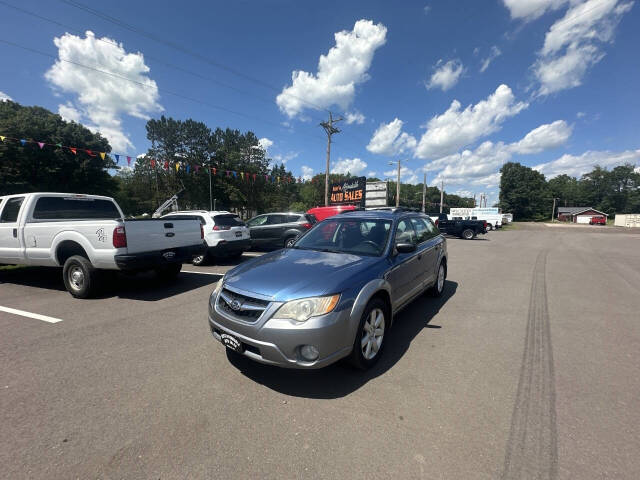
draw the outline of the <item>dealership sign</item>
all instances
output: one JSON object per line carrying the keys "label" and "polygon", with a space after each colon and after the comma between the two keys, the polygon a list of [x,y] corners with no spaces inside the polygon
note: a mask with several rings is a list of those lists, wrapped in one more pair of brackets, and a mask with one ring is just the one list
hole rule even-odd
{"label": "dealership sign", "polygon": [[332,184],[330,188],[330,205],[342,205],[349,204],[353,205],[364,206],[366,189],[366,177],[354,177],[346,180],[338,184]]}

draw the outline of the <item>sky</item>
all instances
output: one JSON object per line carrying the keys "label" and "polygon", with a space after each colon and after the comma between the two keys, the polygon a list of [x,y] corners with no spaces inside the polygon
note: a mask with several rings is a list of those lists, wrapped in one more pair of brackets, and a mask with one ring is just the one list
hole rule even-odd
{"label": "sky", "polygon": [[132,156],[144,153],[149,146],[145,129],[146,120],[162,115],[205,122],[208,126],[254,131],[273,162],[283,162],[295,175],[307,178],[325,170],[327,136],[319,125],[331,111],[341,132],[333,136],[331,171],[394,180],[400,159],[403,182],[421,183],[426,173],[428,186],[444,183],[446,191],[463,195],[486,193],[491,203],[497,200],[500,166],[511,160],[537,169],[549,178],[564,173],[578,177],[598,164],[609,168],[627,162],[640,166],[640,57],[640,6],[633,0],[464,0],[319,2],[279,0],[219,2],[188,0],[177,2],[148,2],[73,0],[0,0],[0,100],[8,98],[25,105],[41,105],[106,136],[115,152]]}

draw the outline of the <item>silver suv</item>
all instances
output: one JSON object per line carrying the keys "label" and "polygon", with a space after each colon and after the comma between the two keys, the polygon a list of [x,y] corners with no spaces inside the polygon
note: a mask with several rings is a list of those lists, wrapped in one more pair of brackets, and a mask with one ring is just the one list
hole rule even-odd
{"label": "silver suv", "polygon": [[447,270],[446,240],[426,215],[397,209],[389,211],[357,211],[331,217],[317,224],[288,248],[270,253],[243,263],[228,272],[218,283],[209,300],[209,323],[213,336],[233,352],[263,363],[292,368],[320,368],[348,356],[355,366],[365,369],[371,367],[380,357],[395,314],[426,290],[438,297],[443,291]]}

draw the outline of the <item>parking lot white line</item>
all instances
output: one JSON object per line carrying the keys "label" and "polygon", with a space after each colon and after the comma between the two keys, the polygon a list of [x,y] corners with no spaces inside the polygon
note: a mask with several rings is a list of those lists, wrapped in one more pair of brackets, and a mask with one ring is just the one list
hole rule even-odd
{"label": "parking lot white line", "polygon": [[181,272],[186,273],[200,274],[209,275],[216,275],[221,276],[225,274],[222,272],[213,272],[195,271],[185,270],[181,270]]}
{"label": "parking lot white line", "polygon": [[0,311],[1,311],[16,315],[35,319],[50,323],[57,323],[63,320],[47,316],[15,309],[6,307],[0,306]]}

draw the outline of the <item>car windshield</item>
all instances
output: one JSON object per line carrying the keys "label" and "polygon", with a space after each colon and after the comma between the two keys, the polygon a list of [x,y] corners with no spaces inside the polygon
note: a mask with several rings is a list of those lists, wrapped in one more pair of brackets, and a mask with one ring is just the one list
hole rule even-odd
{"label": "car windshield", "polygon": [[318,224],[310,231],[296,242],[293,248],[363,255],[380,256],[384,251],[387,244],[392,221],[375,219],[344,219],[329,219]]}

